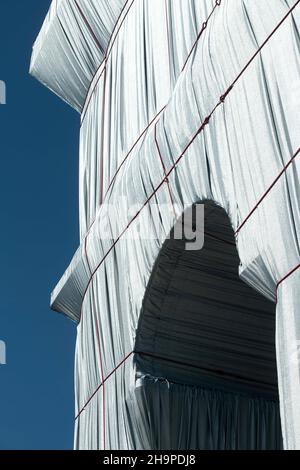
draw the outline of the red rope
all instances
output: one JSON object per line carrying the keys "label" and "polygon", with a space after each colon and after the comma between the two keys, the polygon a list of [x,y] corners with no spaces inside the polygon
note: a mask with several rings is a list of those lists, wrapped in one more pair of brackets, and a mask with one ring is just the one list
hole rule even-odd
{"label": "red rope", "polygon": [[167,43],[168,47],[168,62],[169,70],[170,88],[170,92],[172,89],[172,81],[173,75],[171,72],[171,50],[170,37],[169,24],[169,20],[168,9],[167,0],[165,0],[165,8],[166,26]]}
{"label": "red rope", "polygon": [[75,420],[77,420],[85,409],[89,404],[94,397],[103,385],[109,379],[129,358],[133,353],[133,351],[131,351],[128,355],[124,357],[122,361],[116,366],[100,384],[95,390],[93,393],[82,408],[80,410],[77,415],[76,414]]}
{"label": "red rope", "polygon": [[[125,162],[141,139],[154,122],[157,117],[162,113],[165,108],[164,106],[150,122],[146,127],[132,146],[131,148],[123,159],[121,163],[115,173],[108,187],[104,196],[104,200],[105,199],[108,193],[108,192],[112,186],[114,181]],[[96,221],[96,216],[93,221],[89,227],[85,236],[85,240],[87,238],[92,228]]]}
{"label": "red rope", "polygon": [[86,17],[83,11],[77,1],[78,0],[74,0],[74,1],[81,16],[88,29],[92,36],[95,42],[101,51],[103,51],[103,48],[101,44],[95,34]]}
{"label": "red rope", "polygon": [[[121,163],[118,168],[111,180],[103,198],[103,176],[104,178],[103,171],[101,173],[101,186],[100,205],[106,196],[114,181],[117,175],[125,162],[135,147],[146,132],[155,120],[162,112],[166,107],[165,105],[156,115],[140,135]],[[88,92],[86,99],[89,97],[88,102],[84,104],[84,108],[83,115],[81,121],[81,127],[83,123],[93,94],[104,72],[106,73],[106,64],[104,69],[98,78],[93,88],[92,92]],[[128,9],[116,33],[114,40],[110,46],[108,46],[107,52],[105,58],[105,63],[111,51],[121,27],[125,20],[135,0],[133,0]],[[167,10],[166,11],[167,34],[168,38],[169,64],[171,67],[170,60],[170,51],[169,32]],[[206,25],[217,6],[221,6],[221,0],[217,0],[214,8],[207,19],[205,23]],[[128,0],[122,10],[115,27],[116,29],[116,26],[129,0]],[[194,48],[200,38],[202,34],[199,34],[195,43],[193,47]],[[95,218],[88,230],[89,231],[95,222]],[[102,165],[104,165],[103,158],[103,148],[102,151]],[[101,67],[102,63],[98,69],[98,71]],[[113,32],[111,37],[113,36],[114,32]],[[98,72],[97,70],[95,77]],[[191,51],[189,55],[191,55]],[[103,131],[102,134],[103,137]]]}
{"label": "red rope", "polygon": [[292,163],[300,152],[300,147],[289,161],[284,167],[282,170],[272,183],[264,193],[257,203],[244,220],[237,229],[235,233],[235,235],[237,235],[247,222],[262,202],[279,180],[281,177]]}
{"label": "red rope", "polygon": [[167,176],[167,172],[160,149],[159,144],[157,138],[157,124],[156,122],[154,129],[154,138],[157,151],[162,165],[165,176],[165,181],[167,185],[170,198],[173,209],[174,215],[176,220],[176,213],[174,205],[174,201],[171,189],[169,180]]}
{"label": "red rope", "polygon": [[102,102],[102,119],[101,140],[101,147],[100,151],[101,159],[101,179],[100,200],[100,205],[102,204],[103,200],[104,177],[104,143],[105,121],[105,116],[106,94],[107,72],[106,66],[105,64],[104,75],[103,97]]}
{"label": "red rope", "polygon": [[[91,90],[92,84],[93,86],[93,81],[98,72],[103,64],[104,63],[106,63],[109,56],[111,52],[110,43],[109,41],[105,55],[103,60],[96,71],[92,80],[88,91],[86,97],[85,102],[82,109],[84,110],[88,105],[87,104],[87,99],[90,93],[93,94],[98,82],[94,85],[92,91]],[[116,29],[121,18],[129,2],[129,0],[127,0],[122,9],[116,22],[111,34],[111,38],[110,41],[114,40],[113,41],[113,45],[115,41],[118,34],[120,30],[120,28],[118,29],[116,37],[113,40],[113,37],[116,31]],[[135,0],[133,0],[129,7],[127,12],[123,19],[121,24],[124,24],[123,23],[131,8]],[[87,112],[85,112],[84,116],[81,120],[81,126],[86,113]],[[91,28],[90,24],[88,28]]]}
{"label": "red rope", "polygon": [[[91,100],[93,96],[93,94],[92,92],[89,96],[88,102],[84,108],[83,117],[82,115],[81,122],[81,128],[83,123],[83,122],[87,113]],[[95,84],[95,88],[96,88],[99,82],[102,77],[104,72],[105,72],[106,66],[105,66],[103,70],[99,76]],[[87,96],[88,98],[88,95]]]}
{"label": "red rope", "polygon": [[106,197],[106,196],[112,185],[116,177],[124,164],[136,146],[151,126],[155,121],[160,114],[165,110],[166,106],[164,106],[154,117],[145,128],[138,138],[134,143],[128,152],[125,156],[122,161],[111,180],[111,181],[107,189],[104,197]]}
{"label": "red rope", "polygon": [[[132,7],[135,2],[135,0],[132,0],[131,4],[130,5],[119,26],[115,33],[115,30],[114,32],[115,34],[113,39],[111,45],[108,46],[108,51],[106,57],[106,59],[107,61],[112,51],[114,45],[119,33],[122,26],[128,14]],[[126,4],[125,5],[122,10],[121,14],[119,18],[120,18],[124,10],[127,6],[129,0],[127,0]],[[118,23],[117,21],[116,26]],[[114,35],[110,36],[113,37],[113,36]]]}
{"label": "red rope", "polygon": [[134,354],[151,358],[177,365],[185,367],[189,367],[203,372],[207,372],[219,375],[225,375],[232,378],[241,380],[246,380],[249,382],[258,382],[265,385],[270,385],[270,382],[259,381],[242,376],[237,374],[233,374],[229,372],[225,372],[220,369],[214,369],[206,367],[202,367],[196,364],[192,364],[182,361],[170,358],[168,358],[155,354],[136,351],[133,351]]}
{"label": "red rope", "polygon": [[234,82],[232,84],[233,87],[247,69],[253,60],[261,51],[275,33],[285,21],[291,14],[297,6],[298,5],[300,0],[297,0],[295,4],[290,9],[287,13],[282,19],[276,27],[270,34],[257,50],[255,54],[244,67],[236,78]]}
{"label": "red rope", "polygon": [[[131,225],[136,219],[142,211],[147,205],[156,193],[161,187],[176,167],[185,154],[186,152],[196,139],[200,133],[204,131],[205,127],[209,124],[211,117],[219,106],[224,103],[225,99],[230,92],[233,88],[233,85],[230,85],[226,92],[220,97],[219,101],[208,116],[204,120],[197,131],[185,147],[183,151],[180,155],[167,173],[165,178],[160,182],[156,189],[154,189],[141,208],[135,215],[128,224],[123,230],[106,253],[102,259],[94,270],[83,295],[82,306],[84,301],[85,296],[90,284],[92,281],[95,274],[119,241]],[[243,68],[244,73],[246,70],[256,57],[257,55],[257,51],[248,62],[246,67]],[[289,10],[290,14],[293,11],[300,1],[300,0],[297,0],[296,4]],[[279,26],[277,25],[273,32],[267,37],[270,39]],[[285,15],[285,20],[289,15]],[[236,78],[233,83],[237,82]],[[259,50],[263,49],[260,46]],[[278,24],[281,25],[282,21]],[[242,76],[239,74],[239,78]],[[266,41],[263,42],[266,44]]]}
{"label": "red rope", "polygon": [[221,5],[221,0],[216,0],[215,3],[215,4],[211,12],[206,20],[202,25],[200,32],[199,32],[195,41],[190,52],[189,53],[185,62],[182,68],[182,73],[186,67],[187,64],[201,37],[207,27],[208,23],[215,11],[217,7]]}
{"label": "red rope", "polygon": [[[77,420],[83,412],[100,389],[102,386],[104,395],[104,385],[111,376],[116,373],[119,368],[125,363],[132,354],[138,354],[143,356],[155,358],[161,360],[172,363],[189,367],[197,368],[203,370],[201,368],[195,365],[188,364],[183,362],[166,358],[149,353],[135,351],[131,351],[128,355],[124,357],[122,361],[110,372],[106,378],[102,380],[101,384],[97,387],[85,404],[80,410],[74,419]],[[278,290],[279,286],[288,278],[293,274],[300,268],[300,264],[299,264],[286,274],[277,284],[276,290]],[[100,339],[98,339],[98,343],[100,347]],[[105,448],[105,436],[104,438],[104,450]],[[104,406],[103,417],[105,412],[105,407]],[[211,372],[211,369],[205,369],[206,370]],[[222,371],[213,371],[216,372],[222,373]],[[99,332],[99,329],[96,331]],[[102,373],[103,375],[103,368]]]}
{"label": "red rope", "polygon": [[[220,101],[223,103],[229,93],[240,78],[263,48],[279,28],[286,19],[292,12],[296,7],[300,0],[298,0],[295,4],[288,12],[283,18],[277,26],[271,33],[257,50],[256,52],[244,67],[231,85],[225,93],[220,97]],[[201,30],[192,48],[184,65],[183,69],[184,69],[191,55],[203,33],[207,26],[208,22],[212,16],[216,8],[221,5],[221,0],[217,0],[214,7],[206,21],[204,22]],[[106,55],[105,60],[106,60],[112,49],[114,43],[122,25],[135,0],[132,1],[117,31],[113,42],[111,46],[112,47],[108,46],[108,52]],[[127,154],[114,176],[106,192],[105,197],[115,178],[124,162],[127,158],[129,154]],[[101,188],[100,201],[102,204],[103,198],[103,180],[104,176],[102,170],[101,175]],[[123,8],[119,17],[120,18],[129,0],[127,1]],[[76,0],[75,1],[79,10],[83,16],[83,14]],[[102,154],[102,167],[104,164],[103,152]],[[94,88],[94,90],[100,78],[100,76]],[[139,138],[137,142],[139,141],[144,132]],[[90,102],[93,91],[90,97],[89,102]],[[84,116],[85,118],[86,112],[85,110]],[[222,103],[218,103],[217,107],[218,106]],[[216,110],[214,109],[211,114]],[[102,134],[102,140],[103,138],[103,132]]]}
{"label": "red rope", "polygon": [[88,266],[90,274],[92,274],[91,266],[89,260],[87,248],[87,239],[88,241],[87,237],[85,237],[84,248],[85,253],[85,257],[87,261]]}
{"label": "red rope", "polygon": [[300,264],[299,264],[290,271],[278,282],[276,287],[276,291],[278,291],[279,286],[288,278],[293,274],[300,268]]}
{"label": "red rope", "polygon": [[[119,21],[121,17],[129,2],[129,0],[127,0],[116,22],[115,26],[111,35],[111,40],[112,42],[108,45],[104,60],[102,62],[98,68],[91,82],[90,88],[89,88],[83,108],[85,111],[81,120],[81,126],[85,118],[86,113],[86,109],[89,105],[91,98],[87,104],[87,99],[90,94],[92,95],[94,92],[98,83],[98,80],[94,85],[92,91],[90,92],[93,81],[103,63],[107,61],[112,51],[112,49],[118,36],[120,30],[129,12],[135,1],[136,0],[132,0],[132,1],[117,30],[116,29]],[[211,18],[216,8],[221,5],[221,0],[216,0],[215,5],[209,16],[203,24],[205,27],[204,29],[200,31],[184,65],[182,71],[184,69],[191,55],[203,33],[205,28],[206,28],[208,22]],[[169,36],[168,17],[167,19],[168,44],[169,50],[169,58],[170,56],[170,45]],[[88,25],[90,30],[92,26]],[[86,17],[85,20],[88,24]]]}
{"label": "red rope", "polygon": [[101,377],[102,385],[103,383],[102,392],[102,415],[103,437],[103,445],[104,451],[106,448],[106,419],[105,412],[106,414],[105,398],[106,400],[105,391],[104,370],[103,365],[103,361],[101,348],[100,333],[100,329],[97,317],[97,314],[95,317],[96,324],[96,328],[98,344],[98,348],[100,364]]}

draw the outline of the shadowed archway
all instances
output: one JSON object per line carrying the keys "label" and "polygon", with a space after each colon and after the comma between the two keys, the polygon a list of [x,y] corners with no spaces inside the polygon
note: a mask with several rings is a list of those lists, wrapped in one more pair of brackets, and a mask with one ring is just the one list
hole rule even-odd
{"label": "shadowed archway", "polygon": [[[166,384],[173,393],[174,403],[169,402],[170,409],[165,428],[165,445],[172,448],[179,446],[175,436],[180,430],[180,421],[176,425],[172,419],[172,406],[176,407],[175,417],[190,413],[197,434],[179,445],[180,448],[234,448],[271,449],[282,448],[279,413],[275,347],[275,305],[245,284],[238,276],[239,259],[232,228],[226,212],[211,201],[203,201],[205,208],[205,236],[203,249],[196,251],[186,251],[186,239],[175,240],[173,234],[165,242],[154,267],[145,295],[136,338],[136,358],[138,374],[145,379],[151,388],[151,381],[160,381],[162,385]],[[143,403],[153,399],[144,389]],[[192,401],[189,406],[184,397],[189,389]],[[151,442],[155,446],[161,446],[162,442]],[[163,433],[156,429],[158,436]]]}

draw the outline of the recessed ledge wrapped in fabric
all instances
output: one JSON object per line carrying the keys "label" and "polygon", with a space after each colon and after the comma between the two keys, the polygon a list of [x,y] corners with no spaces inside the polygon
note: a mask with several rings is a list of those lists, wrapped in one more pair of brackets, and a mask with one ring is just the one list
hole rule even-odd
{"label": "recessed ledge wrapped in fabric", "polygon": [[127,0],[54,0],[51,5],[46,19],[34,45],[30,68],[30,73],[47,87],[79,112],[81,112],[92,80],[98,68],[104,59],[109,42],[115,26]]}

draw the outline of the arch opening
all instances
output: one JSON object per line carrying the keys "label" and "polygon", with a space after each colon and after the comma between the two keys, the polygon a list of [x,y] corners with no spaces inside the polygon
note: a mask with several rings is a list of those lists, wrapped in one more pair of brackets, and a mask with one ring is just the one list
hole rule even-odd
{"label": "arch opening", "polygon": [[[192,251],[186,250],[186,239],[174,240],[174,228],[169,239],[165,241],[154,267],[145,295],[136,337],[136,358],[138,374],[143,378],[145,385],[143,403],[153,407],[147,388],[159,383],[165,395],[164,385],[168,387],[170,415],[164,424],[165,442],[152,441],[151,446],[168,446],[172,448],[243,449],[281,449],[282,445],[279,411],[275,345],[275,305],[243,282],[238,275],[239,259],[233,231],[226,211],[211,201],[203,201],[205,211],[204,244],[202,250]],[[178,444],[173,404],[176,408],[176,413],[187,418],[186,426],[193,424],[197,437],[187,430],[187,436]],[[186,400],[187,394],[191,397],[190,406]],[[155,427],[163,425],[158,422],[150,424]]]}

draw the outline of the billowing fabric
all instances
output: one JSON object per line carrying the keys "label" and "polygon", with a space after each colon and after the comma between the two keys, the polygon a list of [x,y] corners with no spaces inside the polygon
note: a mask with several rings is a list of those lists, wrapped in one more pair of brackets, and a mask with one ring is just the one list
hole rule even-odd
{"label": "billowing fabric", "polygon": [[[204,389],[170,383],[165,380],[145,377],[137,382],[134,398],[130,402],[129,406],[134,408],[132,415],[136,418],[132,423],[132,435],[135,439],[134,448],[145,448],[145,442],[148,449],[165,449],[182,450],[186,449],[203,450],[242,450],[247,449],[254,450],[258,449],[263,450],[282,449],[279,411],[277,402],[245,397],[241,394],[234,394],[218,390]],[[141,417],[137,411],[141,408],[141,403],[148,409],[153,410],[148,416],[143,413]],[[147,416],[147,425],[140,426]]]}
{"label": "billowing fabric", "polygon": [[[62,0],[54,2],[34,48],[31,66],[32,73],[81,113],[80,160],[80,246],[71,264],[52,295],[52,307],[78,322],[75,381],[76,393],[75,448],[109,449],[154,448],[279,448],[280,442],[276,394],[263,393],[261,387],[240,391],[234,386],[226,389],[212,377],[208,385],[199,374],[193,383],[185,383],[175,367],[165,367],[163,357],[143,357],[150,334],[148,330],[144,343],[140,327],[150,280],[167,238],[185,208],[202,201],[211,201],[224,210],[232,227],[239,258],[239,277],[268,300],[269,327],[271,332],[272,304],[276,326],[276,349],[281,425],[284,449],[300,449],[300,292],[299,199],[300,59],[299,50],[300,2],[295,0],[150,0],[116,1],[96,0]],[[160,315],[168,316],[170,336],[172,329],[172,310],[168,310],[166,291],[155,299],[163,306],[155,317],[157,331]],[[240,302],[241,318],[247,317],[253,328],[259,328],[260,320],[256,309]],[[213,312],[221,309],[217,301],[223,288],[225,304],[229,288],[216,283],[216,300],[209,305]],[[272,345],[263,343],[261,361],[272,362]],[[254,332],[245,348],[245,360],[259,352],[251,341]],[[232,338],[233,350],[238,351],[237,327]],[[188,351],[186,357],[172,360],[190,364],[191,357]],[[220,335],[219,328],[214,337],[211,329],[212,345]],[[115,224],[108,206],[113,207],[117,220]],[[137,230],[152,235],[135,237]],[[256,312],[256,323],[250,319],[252,309]],[[169,419],[170,408],[176,419],[176,424]],[[195,325],[191,324],[187,334],[192,336]],[[277,380],[270,365],[273,384]],[[245,406],[248,412],[235,413]],[[205,310],[203,298],[199,314]],[[194,311],[184,311],[187,319]],[[223,346],[227,354],[230,340]],[[213,423],[220,422],[219,433]]]}
{"label": "billowing fabric", "polygon": [[[82,109],[90,83],[94,76],[99,64],[103,60],[115,24],[125,3],[125,0],[102,1],[96,0],[53,0],[42,29],[34,45],[31,66],[31,73],[54,92],[78,111]],[[99,3],[102,9],[99,10]]]}

